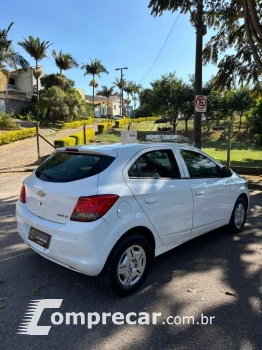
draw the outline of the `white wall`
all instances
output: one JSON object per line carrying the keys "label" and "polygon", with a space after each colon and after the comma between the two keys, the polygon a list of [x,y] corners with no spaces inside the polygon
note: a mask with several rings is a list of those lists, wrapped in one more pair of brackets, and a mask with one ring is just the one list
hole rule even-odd
{"label": "white wall", "polygon": [[14,76],[15,82],[15,88],[19,90],[20,92],[24,92],[29,93],[30,97],[31,97],[33,93],[32,78],[32,74],[31,70],[26,70],[28,71],[18,71],[18,75],[16,76]]}
{"label": "white wall", "polygon": [[[36,86],[36,80],[33,76],[32,70],[31,69],[25,70],[27,71],[19,70],[14,76],[10,75],[15,79],[15,88],[19,90],[21,92],[25,92],[29,94],[29,97],[32,97],[34,90],[34,86]],[[41,88],[40,79],[41,77],[39,79],[39,91]]]}

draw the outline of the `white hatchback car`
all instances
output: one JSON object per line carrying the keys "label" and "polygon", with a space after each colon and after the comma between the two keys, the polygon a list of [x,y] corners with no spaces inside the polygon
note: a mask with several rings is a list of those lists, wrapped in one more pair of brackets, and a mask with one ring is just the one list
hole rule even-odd
{"label": "white hatchback car", "polygon": [[186,145],[167,143],[141,143],[137,144],[124,144],[84,146],[58,149],[33,172],[24,182],[16,209],[18,231],[23,240],[35,251],[44,257],[61,265],[87,275],[94,276],[101,274],[106,285],[120,295],[127,295],[137,289],[144,281],[153,258],[195,237],[227,224],[235,231],[241,231],[244,225],[249,204],[249,192],[245,181],[229,168],[222,165],[198,149]]}

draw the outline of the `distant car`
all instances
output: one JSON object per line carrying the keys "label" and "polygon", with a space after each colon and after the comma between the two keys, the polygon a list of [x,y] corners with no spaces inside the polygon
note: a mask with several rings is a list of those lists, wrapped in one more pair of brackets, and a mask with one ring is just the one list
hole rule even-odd
{"label": "distant car", "polygon": [[165,118],[161,118],[155,121],[155,123],[165,123],[169,122],[169,119],[164,117]]}
{"label": "distant car", "polygon": [[170,131],[173,129],[170,127],[158,127],[158,131]]}
{"label": "distant car", "polygon": [[126,117],[122,117],[121,115],[114,115],[116,116],[112,116],[111,119],[116,120],[124,119]]}
{"label": "distant car", "polygon": [[[73,270],[91,276],[96,276],[101,273],[108,290],[113,289],[117,294],[126,295],[135,291],[144,281],[152,261],[157,256],[211,230],[229,224],[233,231],[239,232],[243,229],[249,204],[249,194],[246,181],[231,170],[198,149],[187,145],[167,143],[138,143],[136,144],[122,144],[67,147],[58,149],[25,179],[16,208],[17,226],[18,232],[27,245],[40,255],[56,263]],[[41,267],[46,264],[42,260]],[[52,274],[56,278],[54,270]]]}
{"label": "distant car", "polygon": [[215,131],[220,130],[224,130],[225,128],[225,126],[214,126],[213,129]]}

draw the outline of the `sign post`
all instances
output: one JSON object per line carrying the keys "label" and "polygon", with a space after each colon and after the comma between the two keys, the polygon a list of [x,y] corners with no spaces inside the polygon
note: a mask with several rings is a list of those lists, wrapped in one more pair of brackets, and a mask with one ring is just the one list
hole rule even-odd
{"label": "sign post", "polygon": [[195,112],[205,113],[207,108],[207,97],[203,95],[196,95],[195,98]]}

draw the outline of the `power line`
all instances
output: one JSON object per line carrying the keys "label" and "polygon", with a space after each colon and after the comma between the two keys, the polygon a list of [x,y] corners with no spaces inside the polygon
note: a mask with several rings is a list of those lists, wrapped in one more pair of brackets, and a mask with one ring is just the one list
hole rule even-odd
{"label": "power line", "polygon": [[175,21],[165,41],[158,54],[153,63],[145,75],[139,83],[140,84],[145,78],[151,70],[159,57],[165,46],[165,45],[167,42],[170,36],[171,35],[174,28],[180,15],[180,13],[178,13],[178,16],[177,16]]}

